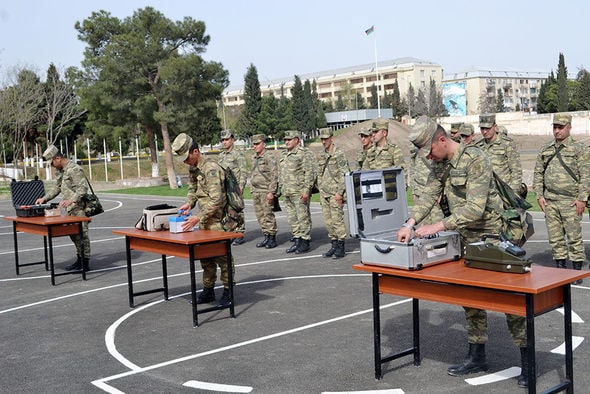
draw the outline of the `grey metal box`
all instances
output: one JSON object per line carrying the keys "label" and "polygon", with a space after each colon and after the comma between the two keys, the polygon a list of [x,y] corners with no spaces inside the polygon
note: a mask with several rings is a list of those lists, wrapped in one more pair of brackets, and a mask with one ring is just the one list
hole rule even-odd
{"label": "grey metal box", "polygon": [[375,265],[412,270],[421,269],[427,266],[450,261],[457,260],[461,257],[461,244],[459,234],[454,231],[444,231],[431,238],[414,238],[407,244],[396,241],[397,231],[408,217],[408,208],[404,174],[401,168],[393,167],[386,169],[353,171],[345,175],[349,227],[351,236],[360,238],[361,260],[363,264]]}

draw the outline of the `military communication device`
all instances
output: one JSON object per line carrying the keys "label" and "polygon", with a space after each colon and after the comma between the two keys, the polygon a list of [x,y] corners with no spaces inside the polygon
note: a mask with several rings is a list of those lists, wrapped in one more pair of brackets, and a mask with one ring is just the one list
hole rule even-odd
{"label": "military communication device", "polygon": [[[532,261],[526,255],[526,251],[508,240],[502,235],[486,235],[479,241],[465,245],[464,257],[465,265],[472,268],[477,268],[502,272],[515,273],[527,273],[531,271]],[[487,241],[494,238],[494,242]]]}

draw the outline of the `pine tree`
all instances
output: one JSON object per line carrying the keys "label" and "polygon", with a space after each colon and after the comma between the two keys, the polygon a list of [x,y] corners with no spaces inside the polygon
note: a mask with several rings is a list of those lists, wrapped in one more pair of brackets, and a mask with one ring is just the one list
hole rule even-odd
{"label": "pine tree", "polygon": [[378,93],[377,88],[375,84],[374,84],[370,86],[370,90],[371,96],[369,100],[369,104],[371,109],[377,109],[378,107]]}
{"label": "pine tree", "polygon": [[558,108],[556,109],[560,112],[567,112],[569,109],[569,97],[567,85],[567,69],[565,65],[564,55],[561,52],[559,55],[559,59],[557,75],[558,94],[557,95],[558,100],[557,102]]}
{"label": "pine tree", "polygon": [[411,83],[410,82],[408,89],[406,101],[407,105],[407,112],[411,119],[412,118],[416,117],[415,113],[416,99],[415,95],[415,91]]}
{"label": "pine tree", "polygon": [[497,92],[496,101],[495,111],[496,113],[500,113],[505,112],[506,109],[504,105],[504,97],[502,89],[498,88]]}
{"label": "pine tree", "polygon": [[244,136],[251,136],[259,132],[259,116],[262,105],[262,98],[259,79],[256,67],[252,64],[250,64],[244,78],[245,83],[244,92],[244,99],[245,103],[239,123],[237,134]]}
{"label": "pine tree", "polygon": [[294,85],[291,90],[291,96],[293,121],[295,126],[297,130],[301,131],[305,131],[308,127],[308,119],[309,115],[307,103],[306,103],[304,90],[303,85],[299,76],[295,75],[294,80]]}

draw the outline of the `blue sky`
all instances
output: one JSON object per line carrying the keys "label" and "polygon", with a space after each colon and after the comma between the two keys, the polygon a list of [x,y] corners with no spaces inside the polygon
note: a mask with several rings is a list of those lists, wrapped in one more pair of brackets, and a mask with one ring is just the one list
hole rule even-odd
{"label": "blue sky", "polygon": [[[590,13],[590,2],[578,0],[563,2],[522,0],[470,1],[464,0],[384,1],[314,0],[285,1],[275,0],[150,0],[31,0],[3,2],[0,6],[0,74],[15,66],[26,66],[37,70],[43,76],[51,61],[58,66],[79,66],[83,56],[84,44],[78,40],[74,24],[89,17],[93,11],[104,10],[121,19],[132,15],[137,9],[152,6],[170,19],[176,21],[188,16],[205,22],[211,40],[204,58],[221,62],[229,72],[232,86],[242,85],[248,65],[256,65],[261,83],[268,80],[375,62],[375,52],[378,60],[413,57],[439,63],[447,73],[477,68],[504,70],[549,72],[557,67],[559,52],[564,53],[569,76],[574,77],[580,66],[590,69],[587,18]],[[375,32],[367,37],[363,32],[374,24]]]}

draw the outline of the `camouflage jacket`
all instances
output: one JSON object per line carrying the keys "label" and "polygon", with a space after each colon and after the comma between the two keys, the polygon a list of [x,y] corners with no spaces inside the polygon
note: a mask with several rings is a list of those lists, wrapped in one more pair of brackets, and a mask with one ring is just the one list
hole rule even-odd
{"label": "camouflage jacket", "polygon": [[278,185],[278,164],[274,153],[267,150],[264,150],[261,155],[254,155],[252,161],[252,169],[250,181],[252,192],[276,193]]}
{"label": "camouflage jacket", "polygon": [[317,180],[318,188],[322,197],[333,196],[336,194],[344,195],[346,189],[345,184],[345,175],[349,170],[348,162],[343,152],[333,144],[332,144],[326,152],[325,150],[319,155],[318,162],[318,178]]}
{"label": "camouflage jacket", "polygon": [[401,149],[398,146],[387,141],[383,147],[377,147],[376,145],[372,145],[367,152],[367,155],[363,164],[362,169],[382,169],[396,166],[404,168],[404,161]]}
{"label": "camouflage jacket", "polygon": [[70,160],[69,159],[64,168],[56,171],[57,178],[56,183],[43,197],[44,201],[49,201],[55,198],[61,193],[64,200],[70,200],[74,203],[68,208],[68,212],[78,208],[84,209],[84,202],[82,201],[82,197],[89,192],[89,185],[81,166]]}
{"label": "camouflage jacket", "polygon": [[355,164],[357,164],[359,170],[362,169],[364,161],[365,161],[367,155],[368,149],[364,150],[366,149],[361,148],[361,150],[357,151],[355,157]]}
{"label": "camouflage jacket", "polygon": [[225,177],[223,169],[211,159],[203,156],[198,164],[189,168],[189,184],[186,202],[193,208],[198,204],[200,221],[201,227],[205,229],[209,228],[214,224],[220,222],[223,216],[223,211],[227,201],[224,186]]}
{"label": "camouflage jacket", "polygon": [[223,167],[231,170],[234,174],[242,192],[243,192],[245,186],[247,181],[247,165],[245,156],[243,151],[237,149],[234,147],[229,151],[223,151],[219,153],[218,163]]}
{"label": "camouflage jacket", "polygon": [[[584,144],[575,140],[570,136],[558,145],[555,140],[544,145],[540,150],[535,164],[533,186],[537,198],[544,197],[548,200],[569,199],[574,198],[581,201],[587,201],[590,191],[590,149]],[[564,168],[557,156],[550,159],[556,152],[559,145],[560,147],[560,155],[563,161],[578,179],[576,182]]]}
{"label": "camouflage jacket", "polygon": [[290,151],[284,150],[281,155],[279,162],[279,187],[283,195],[291,195],[304,193],[309,195],[313,186],[314,181],[316,161],[312,152],[305,148],[298,146]]}
{"label": "camouflage jacket", "polygon": [[443,223],[446,229],[458,231],[464,237],[469,233],[477,233],[482,234],[487,232],[496,233],[500,230],[503,205],[493,183],[492,166],[486,154],[476,147],[472,146],[466,146],[461,142],[458,149],[450,160],[442,163],[435,163],[431,170],[421,196],[417,203],[413,208],[411,217],[419,223],[425,218],[443,191],[443,186],[442,182],[446,168],[450,165],[444,188],[444,193],[447,197],[451,215],[443,219]]}
{"label": "camouflage jacket", "polygon": [[485,139],[478,141],[476,145],[478,147],[488,155],[492,164],[494,172],[515,191],[519,191],[522,181],[522,171],[520,155],[512,139],[502,134],[498,134],[496,139],[492,143],[488,143]]}
{"label": "camouflage jacket", "polygon": [[430,172],[434,162],[426,158],[427,153],[423,150],[418,150],[414,149],[411,153],[410,160],[409,186],[412,190],[412,194],[419,197],[422,193],[427,183]]}

